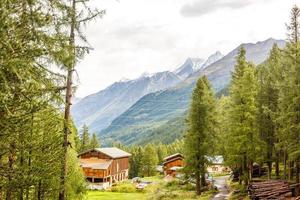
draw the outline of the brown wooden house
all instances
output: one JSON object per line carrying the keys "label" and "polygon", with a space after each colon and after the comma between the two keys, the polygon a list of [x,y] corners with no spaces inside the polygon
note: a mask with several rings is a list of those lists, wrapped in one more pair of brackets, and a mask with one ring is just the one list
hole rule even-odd
{"label": "brown wooden house", "polygon": [[113,183],[121,181],[128,179],[129,161],[130,154],[124,151],[114,147],[110,148],[97,148],[86,151],[80,154],[79,155],[80,164],[83,170],[85,176],[88,181],[94,183],[105,183],[109,185],[109,186]]}
{"label": "brown wooden house", "polygon": [[183,168],[184,165],[183,158],[182,154],[178,153],[171,155],[165,158],[164,157],[163,166],[164,175],[167,176],[167,175],[176,176],[178,170]]}

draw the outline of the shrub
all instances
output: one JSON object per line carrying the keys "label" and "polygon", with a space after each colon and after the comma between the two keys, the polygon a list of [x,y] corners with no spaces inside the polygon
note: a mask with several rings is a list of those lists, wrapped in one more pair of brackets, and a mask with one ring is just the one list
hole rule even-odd
{"label": "shrub", "polygon": [[115,186],[112,187],[111,190],[113,192],[130,193],[132,193],[136,192],[136,189],[134,185],[130,183],[123,183],[119,184]]}

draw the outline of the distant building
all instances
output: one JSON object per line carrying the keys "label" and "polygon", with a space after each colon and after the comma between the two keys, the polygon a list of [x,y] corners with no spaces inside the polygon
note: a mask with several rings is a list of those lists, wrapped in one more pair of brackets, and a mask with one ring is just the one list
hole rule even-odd
{"label": "distant building", "polygon": [[117,148],[113,147],[111,148],[97,148],[86,151],[78,155],[81,166],[85,176],[88,181],[94,183],[102,183],[107,186],[111,186],[111,184],[117,182],[122,181],[128,179],[129,163],[129,158],[131,154]]}
{"label": "distant building", "polygon": [[178,170],[182,169],[184,165],[183,158],[182,154],[178,153],[171,155],[165,158],[164,157],[163,163],[163,167],[164,175],[167,176],[167,175],[176,176],[178,172]]}
{"label": "distant building", "polygon": [[216,173],[229,172],[230,170],[230,168],[224,165],[224,161],[223,156],[215,156],[213,157],[208,157],[208,161],[209,160],[211,164],[207,167],[207,172],[212,173]]}

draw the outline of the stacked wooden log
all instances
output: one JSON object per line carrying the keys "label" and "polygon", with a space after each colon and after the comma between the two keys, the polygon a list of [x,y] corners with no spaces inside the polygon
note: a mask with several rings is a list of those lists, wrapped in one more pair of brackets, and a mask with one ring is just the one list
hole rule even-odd
{"label": "stacked wooden log", "polygon": [[249,183],[248,189],[249,195],[251,199],[256,200],[268,199],[269,200],[279,200],[290,199],[292,196],[292,192],[288,182],[280,180],[269,180],[271,181],[258,182],[254,182],[250,184]]}

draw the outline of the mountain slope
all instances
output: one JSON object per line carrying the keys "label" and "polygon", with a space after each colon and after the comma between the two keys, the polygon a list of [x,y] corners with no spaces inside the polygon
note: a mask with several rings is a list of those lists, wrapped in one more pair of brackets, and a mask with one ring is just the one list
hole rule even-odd
{"label": "mountain slope", "polygon": [[94,94],[88,96],[75,103],[72,109],[72,113],[76,126],[80,129],[84,124],[88,125],[90,132],[99,132],[108,126],[112,121],[114,119],[135,103],[135,102],[146,94],[166,89],[170,87],[174,86],[199,69],[205,67],[207,63],[220,58],[221,54],[218,52],[209,57],[206,61],[199,58],[188,58],[178,69],[173,72],[166,71],[152,74],[144,73],[137,79],[133,80],[123,79],[120,81],[113,84],[107,88]]}
{"label": "mountain slope", "polygon": [[88,96],[84,98],[73,106],[72,113],[76,126],[79,128],[84,124],[88,125],[91,132],[98,132],[109,125],[113,119],[119,115],[127,109],[143,96],[149,93],[159,91],[175,85],[181,81],[180,77],[175,74],[171,72],[166,71],[162,72],[156,73],[150,76],[142,76],[135,80],[130,80],[120,81],[113,84],[104,90],[94,94]]}
{"label": "mountain slope", "polygon": [[[121,142],[128,144],[138,143],[142,144],[146,141],[150,141],[156,138],[150,136],[155,135],[162,126],[172,128],[170,121],[176,118],[182,118],[188,109],[190,98],[196,80],[202,75],[206,75],[211,82],[216,91],[222,90],[230,81],[230,76],[235,64],[235,58],[237,55],[240,45],[221,59],[204,68],[201,69],[192,74],[184,81],[175,86],[164,91],[157,92],[146,95],[138,101],[125,112],[115,119],[107,129],[103,130],[100,134],[100,136],[104,142],[108,142],[112,140]],[[246,49],[247,55],[246,53],[247,60],[258,64],[264,61],[267,57],[274,43],[277,43],[279,47],[283,47],[286,43],[282,40],[269,39],[262,42],[258,42],[254,44],[248,43],[242,45]],[[180,135],[178,131],[174,131],[173,135]]]}

